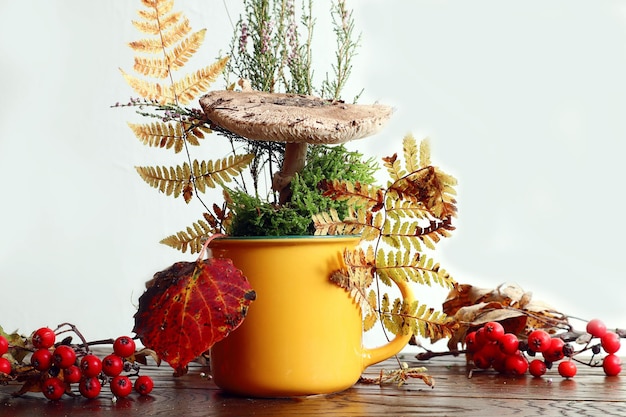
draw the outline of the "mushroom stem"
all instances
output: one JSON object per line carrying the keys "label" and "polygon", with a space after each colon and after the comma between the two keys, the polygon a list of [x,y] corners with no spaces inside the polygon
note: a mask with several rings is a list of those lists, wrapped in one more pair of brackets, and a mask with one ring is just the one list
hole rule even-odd
{"label": "mushroom stem", "polygon": [[291,197],[291,193],[290,184],[293,177],[296,173],[301,171],[305,165],[307,152],[307,143],[288,142],[285,146],[285,150],[283,164],[281,170],[274,175],[272,183],[272,188],[279,193],[279,204],[285,204]]}

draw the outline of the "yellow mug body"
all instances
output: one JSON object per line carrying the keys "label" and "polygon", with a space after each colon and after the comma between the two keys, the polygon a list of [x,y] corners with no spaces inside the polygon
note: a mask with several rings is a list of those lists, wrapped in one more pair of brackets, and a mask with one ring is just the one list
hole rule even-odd
{"label": "yellow mug body", "polygon": [[[210,246],[214,258],[230,258],[249,280],[257,295],[256,299],[250,306],[244,322],[226,338],[213,346],[210,351],[212,376],[216,385],[228,392],[240,395],[262,397],[279,397],[329,393],[343,390],[353,385],[366,367],[395,355],[406,345],[410,336],[399,336],[386,345],[373,349],[367,349],[362,346],[362,321],[361,310],[349,293],[329,280],[330,274],[343,266],[343,250],[355,247],[359,241],[358,237],[327,236],[321,237],[245,238],[215,239]],[[405,298],[410,296],[406,287],[401,289]]]}

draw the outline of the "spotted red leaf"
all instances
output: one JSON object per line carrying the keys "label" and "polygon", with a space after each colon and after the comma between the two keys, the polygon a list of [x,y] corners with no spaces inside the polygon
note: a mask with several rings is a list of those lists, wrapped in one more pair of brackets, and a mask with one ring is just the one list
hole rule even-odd
{"label": "spotted red leaf", "polygon": [[195,262],[179,262],[166,269],[155,274],[152,284],[140,298],[138,311],[135,315],[135,326],[133,330],[139,337],[146,347],[152,349],[175,370],[175,375],[182,375],[186,373],[188,363],[209,349],[212,345],[225,337],[241,323],[245,316],[249,305],[256,297],[243,273],[235,267],[230,259],[208,259]]}

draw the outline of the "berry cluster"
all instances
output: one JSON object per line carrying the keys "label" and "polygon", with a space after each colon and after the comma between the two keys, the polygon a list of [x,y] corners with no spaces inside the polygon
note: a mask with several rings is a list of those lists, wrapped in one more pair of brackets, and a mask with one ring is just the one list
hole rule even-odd
{"label": "berry cluster", "polygon": [[[125,336],[118,337],[113,344],[113,353],[102,359],[94,354],[83,350],[81,345],[71,345],[65,341],[56,344],[56,332],[46,326],[35,331],[31,338],[31,343],[34,350],[30,356],[30,368],[37,371],[36,380],[43,395],[50,400],[59,400],[64,394],[73,395],[72,384],[78,384],[78,390],[81,395],[87,398],[95,398],[99,396],[103,386],[108,383],[112,394],[116,397],[125,397],[131,394],[133,388],[141,395],[148,395],[152,390],[154,385],[152,379],[148,376],[138,376],[138,366],[128,360],[136,353],[136,345],[132,338]],[[9,349],[9,344],[6,338],[0,334],[0,375],[4,374],[8,377],[17,372],[7,358],[1,356],[7,353]],[[130,377],[136,377],[134,385]]]}
{"label": "berry cluster", "polygon": [[[475,367],[481,369],[493,369],[501,373],[516,375],[523,375],[527,372],[536,377],[542,377],[553,364],[558,362],[558,373],[565,378],[573,378],[577,372],[576,362],[584,363],[590,366],[602,366],[605,374],[609,376],[618,375],[621,371],[621,359],[615,354],[620,348],[620,337],[617,333],[609,331],[601,320],[595,319],[588,322],[586,335],[580,340],[586,340],[586,346],[577,352],[571,344],[567,343],[560,337],[551,335],[542,329],[536,329],[529,333],[526,341],[520,341],[515,334],[505,332],[504,326],[497,322],[488,322],[478,329],[467,334],[465,340],[467,358],[472,361]],[[603,350],[607,355],[602,359],[601,363],[591,360],[587,363],[575,359],[576,355],[587,350],[591,350],[595,356]],[[600,343],[595,345],[590,344],[593,339],[599,339]],[[536,358],[539,353],[543,359]]]}

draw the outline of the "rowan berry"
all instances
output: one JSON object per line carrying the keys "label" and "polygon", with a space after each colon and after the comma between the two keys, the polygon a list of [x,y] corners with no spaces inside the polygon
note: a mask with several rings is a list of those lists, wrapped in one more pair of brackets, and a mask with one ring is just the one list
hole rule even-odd
{"label": "rowan berry", "polygon": [[465,340],[465,345],[467,353],[473,353],[477,351],[478,351],[478,349],[476,339],[476,332],[471,332],[466,335]]}
{"label": "rowan berry", "polygon": [[111,354],[107,356],[102,360],[102,369],[104,373],[108,376],[113,377],[118,376],[123,371],[124,367],[123,359],[115,354]]}
{"label": "rowan berry", "polygon": [[563,359],[564,355],[563,351],[564,341],[557,337],[551,338],[550,344],[548,349],[542,352],[544,359],[549,362],[556,362]]}
{"label": "rowan berry", "polygon": [[136,345],[133,339],[128,336],[120,336],[114,341],[113,348],[115,354],[123,358],[126,358],[131,356],[135,353]]}
{"label": "rowan berry", "polygon": [[608,354],[603,360],[603,370],[607,376],[614,376],[618,375],[621,371],[621,358],[614,354]]}
{"label": "rowan berry", "polygon": [[122,398],[127,396],[132,392],[133,388],[133,384],[128,376],[118,375],[111,380],[110,385],[111,392],[117,397],[122,397]]}
{"label": "rowan berry", "polygon": [[90,399],[95,398],[99,395],[102,387],[100,382],[98,378],[94,377],[87,377],[80,380],[79,386],[79,392],[85,397]]}
{"label": "rowan berry", "polygon": [[575,363],[571,360],[567,360],[560,363],[559,363],[558,367],[558,371],[561,376],[565,378],[572,378],[576,375],[577,371],[577,367]]}
{"label": "rowan berry", "polygon": [[43,394],[47,399],[52,400],[57,400],[61,398],[65,392],[66,388],[65,384],[62,380],[57,377],[52,377],[44,380],[41,384],[41,389]]}
{"label": "rowan berry", "polygon": [[32,355],[30,361],[32,366],[37,370],[42,371],[46,371],[52,366],[53,362],[52,354],[47,348],[43,348],[35,351]]}
{"label": "rowan berry", "polygon": [[587,323],[586,328],[587,333],[591,334],[594,337],[601,338],[607,331],[606,324],[605,326],[604,322],[598,319],[592,319]]}
{"label": "rowan berry", "polygon": [[486,339],[489,341],[497,341],[505,334],[505,330],[503,326],[498,322],[493,321],[487,323],[483,326],[485,334]]}
{"label": "rowan berry", "polygon": [[4,336],[0,335],[0,357],[8,352],[8,341]]}
{"label": "rowan berry", "polygon": [[11,363],[8,359],[1,357],[0,358],[0,373],[9,374],[10,374],[12,369]]}
{"label": "rowan berry", "polygon": [[87,354],[81,359],[80,364],[80,368],[82,372],[85,377],[95,377],[99,375],[102,370],[102,360],[95,355],[91,354]]}
{"label": "rowan berry", "polygon": [[601,338],[601,344],[604,351],[610,354],[616,353],[620,348],[621,344],[619,335],[616,333],[611,331],[607,331]]}
{"label": "rowan berry", "polygon": [[535,359],[530,362],[529,367],[529,373],[535,377],[540,377],[544,375],[547,371],[547,367],[544,361],[537,359]]}
{"label": "rowan berry", "polygon": [[82,375],[81,371],[79,367],[75,365],[71,365],[63,370],[63,377],[65,382],[69,384],[74,383],[78,383],[82,377]]}
{"label": "rowan berry", "polygon": [[134,385],[135,391],[142,395],[148,395],[153,389],[154,383],[151,377],[144,375],[137,377]]}
{"label": "rowan berry", "polygon": [[524,375],[528,369],[528,363],[526,359],[521,355],[508,355],[506,361],[505,366],[506,372],[515,375]]}
{"label": "rowan berry", "polygon": [[32,342],[34,347],[40,349],[38,348],[43,348],[47,349],[53,346],[56,338],[56,336],[53,330],[46,327],[42,327],[35,331],[32,337]]}
{"label": "rowan berry", "polygon": [[53,355],[53,361],[59,368],[64,369],[69,367],[75,364],[76,360],[76,353],[73,348],[67,345],[60,345],[54,350]]}
{"label": "rowan berry", "polygon": [[506,354],[513,354],[517,352],[519,347],[519,341],[516,335],[511,333],[506,333],[499,339],[498,344],[501,351]]}
{"label": "rowan berry", "polygon": [[544,352],[550,348],[551,342],[551,336],[544,330],[540,329],[536,329],[531,332],[528,336],[528,348],[535,352]]}

